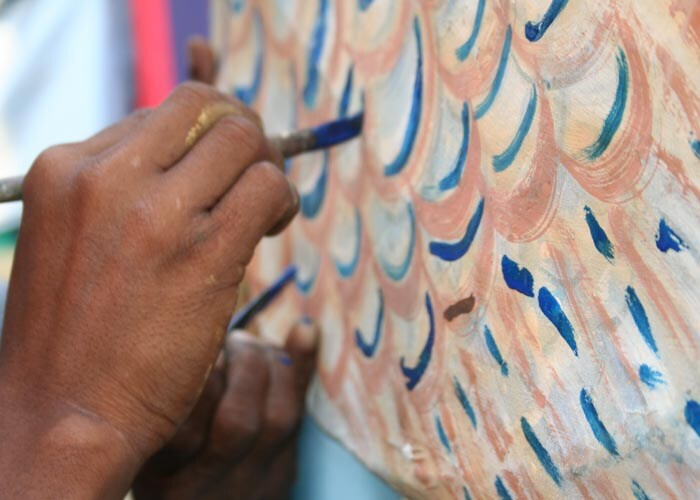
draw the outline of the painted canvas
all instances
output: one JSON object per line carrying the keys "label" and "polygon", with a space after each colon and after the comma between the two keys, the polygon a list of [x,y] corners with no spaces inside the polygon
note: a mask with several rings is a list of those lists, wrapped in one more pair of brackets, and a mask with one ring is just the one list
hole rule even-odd
{"label": "painted canvas", "polygon": [[415,498],[691,498],[700,492],[700,59],[700,4],[695,0],[215,0],[214,39],[222,58],[220,86],[259,110],[270,133],[302,127],[365,111],[363,138],[326,152],[306,155],[286,165],[301,194],[301,216],[284,236],[264,242],[248,275],[254,288],[270,282],[291,261],[299,268],[295,287],[259,321],[263,335],[278,336],[303,313],[322,325],[323,345],[309,407],[324,428],[399,490]]}

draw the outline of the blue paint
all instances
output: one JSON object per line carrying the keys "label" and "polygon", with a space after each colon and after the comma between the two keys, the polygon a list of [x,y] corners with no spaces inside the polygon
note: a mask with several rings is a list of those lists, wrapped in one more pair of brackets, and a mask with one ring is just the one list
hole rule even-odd
{"label": "blue paint", "polygon": [[595,437],[602,446],[613,456],[619,456],[615,441],[608,431],[603,423],[600,419],[597,411],[588,392],[587,392],[585,388],[580,391],[580,403],[587,421]]}
{"label": "blue paint", "polygon": [[355,212],[355,246],[353,251],[353,255],[350,262],[344,263],[334,257],[334,263],[337,273],[344,279],[348,279],[353,276],[357,268],[360,258],[362,238],[362,221],[359,210],[356,207]]}
{"label": "blue paint", "polygon": [[656,344],[646,312],[634,289],[629,285],[626,290],[625,300],[639,331],[648,347],[658,356],[658,348]]}
{"label": "blue paint", "polygon": [[541,443],[534,432],[534,431],[525,417],[521,417],[521,428],[526,439],[535,453],[538,459],[548,474],[558,486],[561,486],[562,481],[562,477],[559,470],[553,461],[550,455]]}
{"label": "blue paint", "polygon": [[319,213],[325,197],[328,182],[329,156],[327,152],[324,152],[324,157],[321,174],[315,184],[311,191],[300,195],[300,211],[303,217],[310,219],[315,218]]}
{"label": "blue paint", "polygon": [[423,88],[423,65],[422,42],[420,27],[417,17],[414,21],[414,31],[416,39],[417,49],[417,64],[412,99],[407,128],[402,145],[398,154],[393,161],[385,165],[384,172],[386,176],[394,176],[401,172],[405,166],[409,158],[412,151],[420,124],[422,110]]}
{"label": "blue paint", "polygon": [[432,355],[432,351],[435,338],[435,332],[434,315],[431,301],[429,296],[426,292],[425,303],[429,318],[429,331],[427,340],[419,356],[418,364],[414,367],[410,367],[406,366],[406,361],[403,355],[400,361],[400,367],[403,374],[407,378],[406,386],[409,390],[413,390],[420,381],[429,364]]}
{"label": "blue paint", "polygon": [[435,424],[437,433],[442,444],[446,450],[449,455],[452,451],[451,445],[447,436],[444,428],[440,418],[435,416]]}
{"label": "blue paint", "polygon": [[524,267],[520,268],[516,262],[510,259],[507,255],[503,255],[501,265],[502,263],[502,271],[504,279],[508,287],[521,293],[529,297],[534,297],[534,278],[528,269]]}
{"label": "blue paint", "polygon": [[510,25],[508,25],[499,63],[493,83],[488,95],[482,103],[476,107],[475,116],[477,120],[482,118],[491,107],[500,89],[505,73],[510,52],[512,40],[512,29]]}
{"label": "blue paint", "polygon": [[239,14],[244,10],[245,6],[245,1],[243,0],[230,0],[229,5],[231,9],[235,14]]}
{"label": "blue paint", "polygon": [[308,295],[313,287],[315,282],[316,276],[316,272],[314,272],[308,279],[304,280],[300,277],[298,273],[297,274],[295,281],[296,286],[300,293],[304,295]]}
{"label": "blue paint", "polygon": [[475,413],[463,388],[459,382],[456,377],[453,380],[454,387],[456,396],[462,407],[469,418],[471,422],[474,429],[478,428],[477,427],[477,422]]}
{"label": "blue paint", "polygon": [[527,22],[525,28],[525,37],[531,42],[535,42],[541,39],[544,34],[567,4],[569,0],[552,0],[550,6],[540,21],[535,23],[531,21]]}
{"label": "blue paint", "polygon": [[622,121],[626,105],[629,83],[629,69],[625,53],[620,49],[616,57],[618,69],[618,84],[614,102],[610,111],[604,122],[603,128],[599,137],[591,146],[587,147],[584,151],[588,159],[592,161],[597,159],[606,151],[619,127]]}
{"label": "blue paint", "polygon": [[500,367],[503,376],[508,376],[509,372],[508,365],[503,358],[494,338],[491,331],[487,325],[484,325],[484,332],[485,342],[488,349],[490,353]]}
{"label": "blue paint", "polygon": [[283,272],[269,287],[234,314],[231,318],[228,325],[227,332],[229,333],[236,330],[245,328],[254,317],[268,306],[297,276],[297,268],[293,266],[288,266]]}
{"label": "blue paint", "polygon": [[277,356],[277,361],[281,364],[285,366],[293,366],[294,362],[292,358],[287,354],[286,353],[282,353]]}
{"label": "blue paint", "polygon": [[641,381],[646,385],[652,389],[655,389],[657,385],[661,384],[665,384],[662,373],[655,370],[646,364],[642,364],[639,369],[639,376]]}
{"label": "blue paint", "polygon": [[313,147],[305,150],[307,152],[326,149],[356,137],[361,133],[363,124],[364,114],[361,112],[348,117],[325,123],[311,129],[313,135],[315,140]]}
{"label": "blue paint", "polygon": [[358,0],[358,4],[359,8],[361,11],[365,11],[369,9],[369,7],[373,4],[374,0]]}
{"label": "blue paint", "polygon": [[598,222],[595,216],[589,207],[585,205],[584,209],[585,215],[585,219],[595,246],[599,253],[605,257],[608,261],[612,262],[615,256],[614,251],[614,246],[603,229]]}
{"label": "blue paint", "polygon": [[462,139],[456,160],[452,171],[439,181],[438,188],[443,191],[446,191],[457,186],[461,178],[468,151],[470,131],[470,116],[468,104],[464,102],[461,113],[462,127]]}
{"label": "blue paint", "polygon": [[700,438],[700,403],[693,400],[689,400],[686,405],[684,413],[686,421]]}
{"label": "blue paint", "polygon": [[379,308],[376,321],[373,340],[369,343],[365,342],[361,332],[359,329],[355,330],[355,338],[356,344],[365,357],[372,358],[376,352],[381,339],[384,314],[384,298],[381,289],[379,291]]}
{"label": "blue paint", "polygon": [[464,236],[458,241],[453,243],[441,242],[430,242],[429,246],[429,250],[431,254],[447,262],[453,262],[461,258],[467,253],[471,246],[476,235],[482,219],[484,206],[484,199],[482,198],[479,203],[475,212],[468,223]]}
{"label": "blue paint", "polygon": [[632,492],[636,500],[651,500],[651,499],[643,489],[638,482],[633,480],[631,488],[632,488]]}
{"label": "blue paint", "polygon": [[502,172],[512,165],[520,149],[532,126],[537,105],[537,88],[533,86],[531,95],[522,121],[512,141],[506,149],[501,153],[493,157],[492,164],[495,172]]}
{"label": "blue paint", "polygon": [[693,152],[698,159],[700,159],[700,140],[696,139],[695,139],[690,142],[691,148]]}
{"label": "blue paint", "polygon": [[512,498],[501,478],[498,476],[496,476],[496,480],[494,484],[498,497],[502,500],[512,500]]}
{"label": "blue paint", "polygon": [[412,204],[408,203],[407,207],[410,223],[410,232],[407,253],[402,263],[394,264],[390,262],[384,257],[380,255],[380,264],[386,275],[394,281],[401,281],[407,274],[414,254],[416,235],[416,225],[415,216]]}
{"label": "blue paint", "polygon": [[663,218],[659,221],[659,228],[656,234],[656,247],[662,252],[666,253],[670,250],[677,252],[679,252],[687,247],[683,240],[676,232],[671,229]]}
{"label": "blue paint", "polygon": [[471,500],[471,497],[467,488],[465,486],[462,487],[463,496],[464,500]]}
{"label": "blue paint", "polygon": [[255,63],[252,82],[247,86],[239,86],[234,89],[234,96],[247,106],[252,105],[258,95],[262,82],[264,63],[265,48],[264,43],[264,37],[260,34],[262,30],[261,22],[259,13],[255,12],[254,20],[258,34],[257,38],[257,42],[258,47],[255,58]]}
{"label": "blue paint", "polygon": [[319,0],[319,5],[316,22],[313,29],[307,56],[307,67],[306,84],[303,93],[303,100],[307,108],[312,108],[316,105],[320,83],[320,76],[319,65],[325,42],[327,31],[327,22],[328,0]]}
{"label": "blue paint", "polygon": [[546,287],[541,287],[538,293],[538,303],[540,308],[543,313],[555,327],[561,336],[569,346],[576,356],[578,356],[577,344],[575,338],[575,333],[573,327],[558,301]]}
{"label": "blue paint", "polygon": [[349,109],[353,86],[354,72],[354,68],[351,66],[349,70],[344,88],[342,94],[339,106],[339,115],[342,119],[342,117],[346,117]]}
{"label": "blue paint", "polygon": [[485,7],[485,0],[479,0],[473,28],[470,37],[466,40],[464,44],[459,47],[455,50],[456,57],[461,61],[466,60],[471,52],[476,42],[482,24]]}

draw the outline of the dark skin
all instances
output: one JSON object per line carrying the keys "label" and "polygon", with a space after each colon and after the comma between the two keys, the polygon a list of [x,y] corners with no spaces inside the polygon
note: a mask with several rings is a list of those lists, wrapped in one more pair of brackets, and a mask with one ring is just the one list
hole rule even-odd
{"label": "dark skin", "polygon": [[[123,498],[133,483],[136,498],[283,498],[293,478],[295,436],[314,359],[316,337],[314,329],[301,324],[290,335],[284,348],[275,348],[240,332],[226,338],[225,330],[246,267],[260,238],[281,231],[298,211],[298,193],[281,172],[281,156],[267,143],[257,114],[204,84],[185,84],[156,110],[137,113],[85,142],[55,147],[40,155],[28,174],[24,194],[25,207],[10,285],[0,360],[0,435],[4,445],[0,458],[0,490],[5,498]],[[214,78],[213,55],[193,64],[202,81]]]}

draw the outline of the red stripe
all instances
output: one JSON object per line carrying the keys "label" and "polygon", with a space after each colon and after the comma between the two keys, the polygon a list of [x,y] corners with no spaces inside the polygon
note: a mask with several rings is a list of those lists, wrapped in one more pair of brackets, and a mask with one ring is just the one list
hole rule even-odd
{"label": "red stripe", "polygon": [[156,106],[164,100],[176,84],[176,66],[171,14],[169,0],[130,0],[135,58],[135,73],[136,107],[151,107]]}

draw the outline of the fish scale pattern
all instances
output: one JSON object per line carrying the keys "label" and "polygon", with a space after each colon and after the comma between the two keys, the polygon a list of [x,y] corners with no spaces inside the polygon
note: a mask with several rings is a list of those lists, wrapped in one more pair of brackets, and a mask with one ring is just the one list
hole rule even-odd
{"label": "fish scale pattern", "polygon": [[317,378],[309,399],[310,408],[326,429],[399,490],[415,498],[688,498],[700,489],[700,159],[700,7],[692,0],[402,0],[219,0],[214,2],[214,39],[222,58],[219,86],[259,110],[270,133],[306,126],[365,111],[363,138],[325,152],[305,155],[286,165],[301,194],[300,216],[283,236],[264,241],[248,271],[252,288],[262,288],[292,261],[298,268],[296,284],[258,323],[263,335],[278,337],[302,315],[314,319],[324,331]]}

